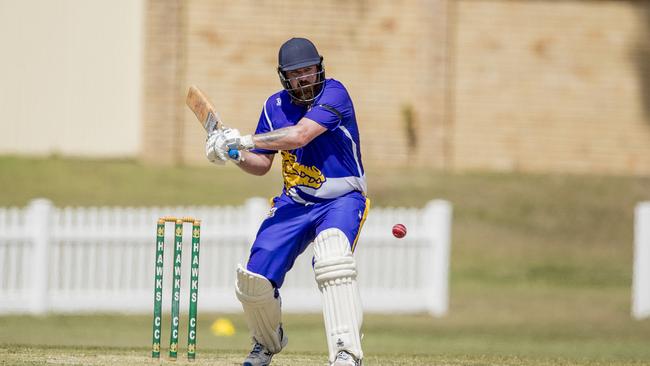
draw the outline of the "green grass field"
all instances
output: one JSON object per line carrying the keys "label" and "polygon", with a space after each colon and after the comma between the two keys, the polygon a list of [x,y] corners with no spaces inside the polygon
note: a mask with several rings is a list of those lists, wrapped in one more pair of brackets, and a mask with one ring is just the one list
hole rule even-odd
{"label": "green grass field", "polygon": [[[367,174],[373,206],[423,206],[429,199],[442,198],[451,201],[454,207],[451,272],[451,311],[447,317],[437,319],[422,315],[367,314],[364,324],[365,365],[650,365],[650,320],[636,321],[630,318],[630,295],[633,253],[633,209],[637,202],[650,199],[650,178],[563,175],[503,174],[478,172],[453,174],[404,168],[396,171],[369,167]],[[147,166],[131,161],[101,161],[70,159],[33,159],[0,156],[0,206],[23,206],[34,197],[48,197],[58,205],[145,205],[238,204],[251,195],[267,197],[278,193],[281,183],[277,169],[268,177],[250,177],[233,168]],[[51,315],[43,317],[0,316],[0,365],[126,365],[153,364],[148,358],[151,328],[149,315]],[[197,365],[234,365],[241,361],[249,346],[240,314],[204,314],[200,313]],[[291,343],[273,362],[278,365],[325,365],[326,349],[321,315],[286,315],[284,322]],[[238,331],[233,337],[217,337],[210,332],[211,322],[220,315],[232,319]]]}

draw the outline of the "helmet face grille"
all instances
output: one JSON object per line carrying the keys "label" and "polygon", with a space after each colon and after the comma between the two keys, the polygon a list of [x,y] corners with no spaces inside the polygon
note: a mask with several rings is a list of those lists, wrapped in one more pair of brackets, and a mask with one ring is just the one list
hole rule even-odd
{"label": "helmet face grille", "polygon": [[[325,74],[324,67],[320,64],[316,73],[317,77],[316,82],[306,85],[298,86],[294,88],[291,84],[291,79],[287,78],[285,72],[279,69],[278,72],[281,82],[284,88],[289,94],[294,102],[303,105],[309,105],[319,96],[325,82]],[[302,76],[304,77],[313,75],[314,74]]]}

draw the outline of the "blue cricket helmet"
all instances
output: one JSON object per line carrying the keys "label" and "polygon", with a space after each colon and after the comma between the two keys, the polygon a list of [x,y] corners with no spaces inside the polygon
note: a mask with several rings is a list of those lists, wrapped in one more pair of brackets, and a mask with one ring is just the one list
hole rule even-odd
{"label": "blue cricket helmet", "polygon": [[284,43],[279,50],[278,61],[278,68],[282,71],[290,71],[305,67],[319,64],[322,62],[322,58],[319,54],[314,44],[310,40],[303,38],[292,38]]}

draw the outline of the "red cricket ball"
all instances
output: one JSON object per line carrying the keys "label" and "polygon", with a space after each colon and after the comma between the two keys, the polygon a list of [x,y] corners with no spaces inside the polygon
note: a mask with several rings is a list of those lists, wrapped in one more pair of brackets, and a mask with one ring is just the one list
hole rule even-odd
{"label": "red cricket ball", "polygon": [[393,226],[392,231],[393,236],[394,236],[397,238],[402,238],[407,234],[407,230],[404,224],[397,224]]}

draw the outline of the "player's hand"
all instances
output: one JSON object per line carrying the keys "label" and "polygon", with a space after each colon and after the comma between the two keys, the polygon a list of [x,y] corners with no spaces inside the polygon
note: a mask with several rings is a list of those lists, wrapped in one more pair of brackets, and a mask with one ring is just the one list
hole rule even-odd
{"label": "player's hand", "polygon": [[205,150],[206,158],[211,162],[218,165],[224,165],[228,158],[227,149],[225,146],[225,138],[224,134],[222,130],[215,130],[209,134],[206,141]]}
{"label": "player's hand", "polygon": [[240,132],[237,129],[227,128],[222,131],[225,137],[225,144],[229,149],[238,150],[252,150],[255,146],[252,139],[252,135],[241,136]]}

